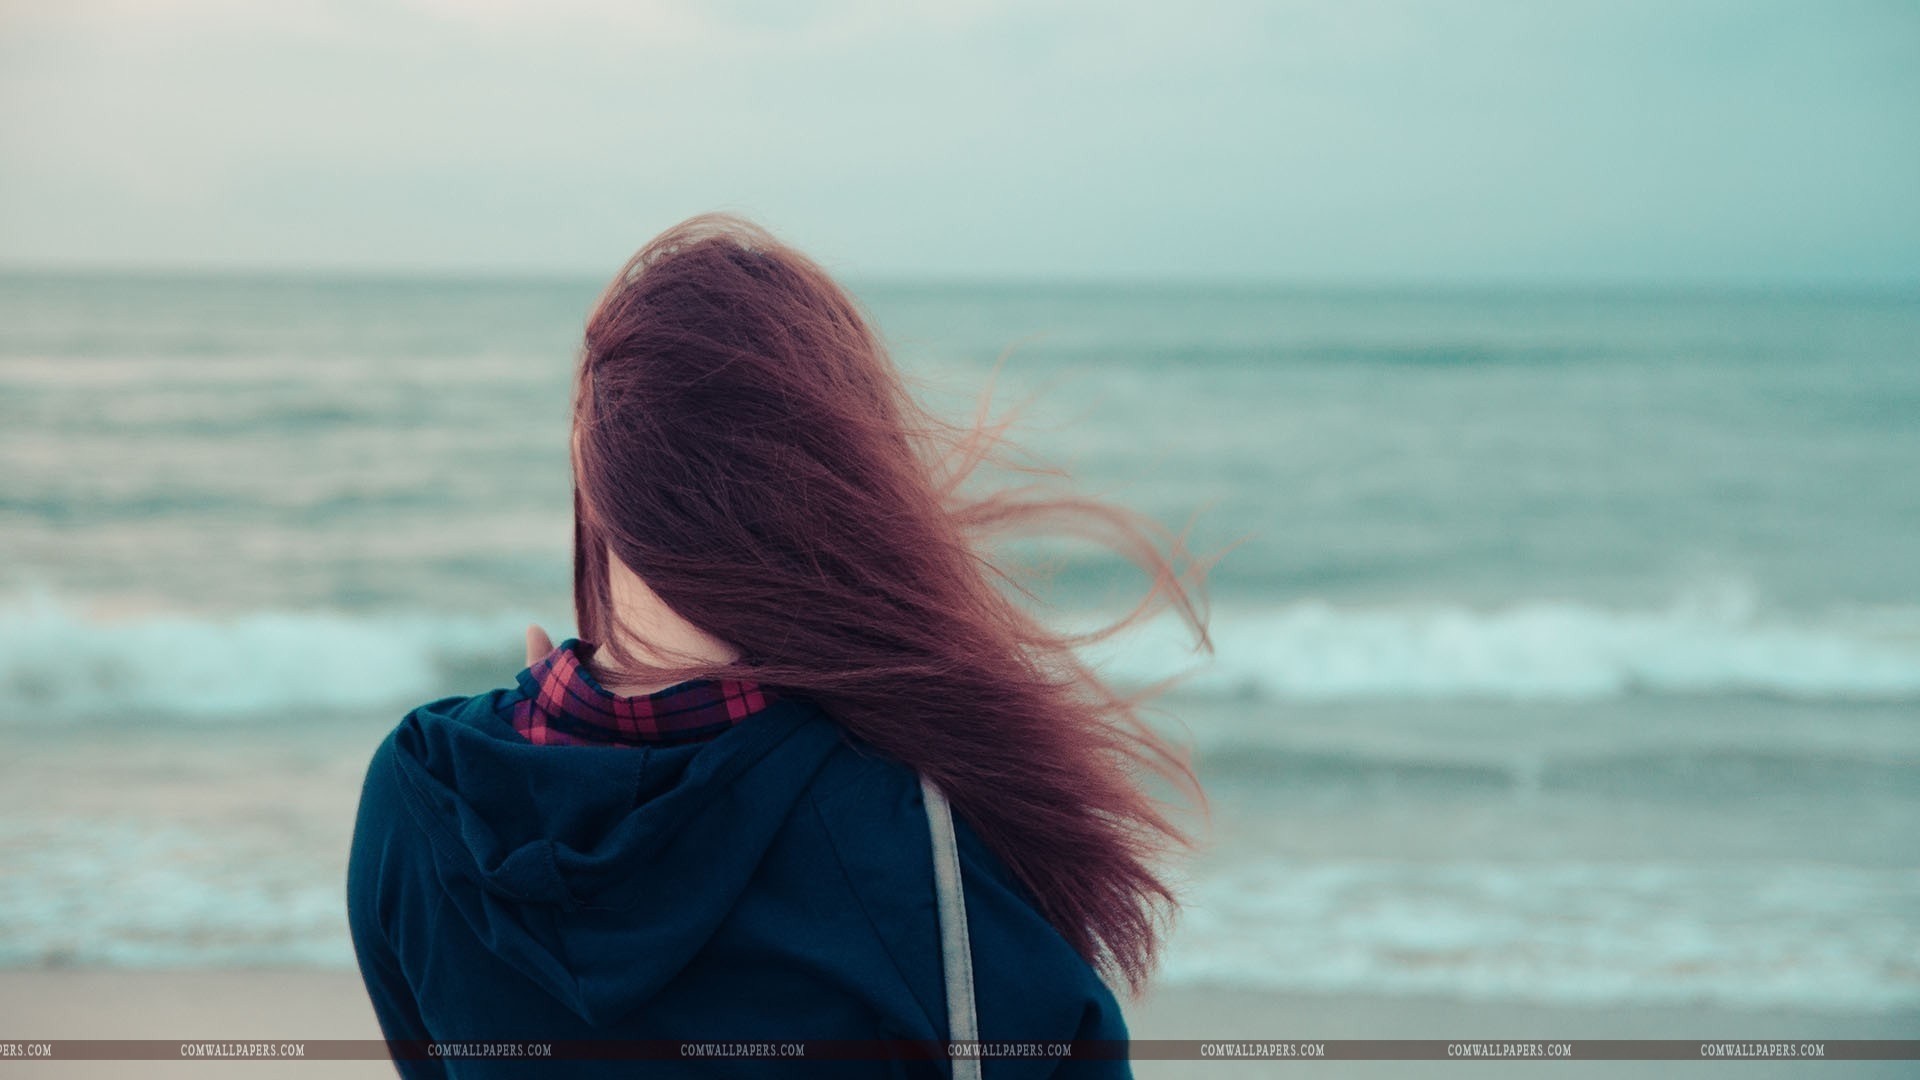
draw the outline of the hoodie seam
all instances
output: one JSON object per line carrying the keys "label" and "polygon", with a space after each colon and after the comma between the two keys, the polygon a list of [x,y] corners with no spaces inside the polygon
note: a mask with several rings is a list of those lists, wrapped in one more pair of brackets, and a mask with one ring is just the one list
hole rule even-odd
{"label": "hoodie seam", "polygon": [[[445,861],[455,870],[461,869],[459,855],[467,850],[463,842],[432,809],[427,803],[425,795],[402,765],[395,744],[390,763],[397,779],[410,817],[425,836],[436,861]],[[577,907],[578,901],[565,881],[559,877],[550,839],[543,839],[541,843],[544,862],[561,890],[567,905]]]}
{"label": "hoodie seam", "polygon": [[633,748],[640,756],[635,764],[633,784],[630,790],[630,799],[636,807],[643,801],[643,793],[647,787],[649,778],[653,768],[655,756],[650,748],[637,747]]}
{"label": "hoodie seam", "polygon": [[561,908],[568,911],[578,910],[584,905],[565,878],[561,875],[555,851],[555,844],[552,838],[543,837],[541,841],[542,854],[550,879],[557,884],[564,898]]}
{"label": "hoodie seam", "polygon": [[444,832],[444,825],[422,805],[423,796],[401,762],[396,730],[388,739],[392,752],[387,755],[391,773],[403,798],[407,811],[407,815],[426,838],[436,858],[442,855],[449,835]]}
{"label": "hoodie seam", "polygon": [[[879,927],[845,864],[839,840],[817,797],[810,797],[808,802],[833,851],[835,865],[848,892],[853,898],[875,941],[909,995],[921,1008],[931,1031],[942,1032],[945,1028],[928,1011],[927,1004],[915,990],[893,949]],[[852,785],[842,783],[836,791]]]}

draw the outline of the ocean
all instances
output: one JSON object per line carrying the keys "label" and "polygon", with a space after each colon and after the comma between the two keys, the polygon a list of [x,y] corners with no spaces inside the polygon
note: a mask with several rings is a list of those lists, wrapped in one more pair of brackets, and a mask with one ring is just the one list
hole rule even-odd
{"label": "ocean", "polygon": [[[916,387],[947,413],[966,416],[999,364],[995,411],[1031,399],[1017,439],[1090,490],[1148,511],[1207,551],[1238,542],[1210,577],[1212,657],[1162,621],[1094,652],[1103,670],[1126,684],[1187,672],[1153,719],[1192,747],[1213,809],[1203,848],[1178,871],[1185,904],[1161,973],[1167,983],[1605,1005],[1678,1003],[1883,1013],[1920,1006],[1920,295],[1773,292],[1300,290],[1258,286],[873,284],[856,287]],[[413,704],[510,683],[527,621],[570,631],[567,411],[572,362],[597,281],[16,275],[0,277],[0,952],[2,967],[352,967],[342,908],[344,854],[358,782],[374,743]],[[1120,614],[1145,585],[1136,573],[1092,551],[1058,547],[1043,593],[1066,622]]]}

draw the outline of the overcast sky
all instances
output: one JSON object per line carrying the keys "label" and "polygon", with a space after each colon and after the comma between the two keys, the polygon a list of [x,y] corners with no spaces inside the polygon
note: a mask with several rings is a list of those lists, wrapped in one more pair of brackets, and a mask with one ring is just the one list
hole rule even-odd
{"label": "overcast sky", "polygon": [[0,0],[0,263],[606,273],[656,230],[700,209],[745,211],[849,275],[1250,278],[1302,281],[1920,282],[1920,0],[1389,2],[947,0],[941,4],[591,0]]}

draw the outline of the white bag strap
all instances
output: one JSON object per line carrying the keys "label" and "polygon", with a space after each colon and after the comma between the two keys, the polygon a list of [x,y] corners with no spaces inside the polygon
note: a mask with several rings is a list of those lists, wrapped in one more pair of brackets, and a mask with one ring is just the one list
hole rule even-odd
{"label": "white bag strap", "polygon": [[[973,971],[958,852],[950,805],[942,792],[922,775],[921,781],[931,833],[948,1016],[950,1041],[978,1042]],[[953,1080],[980,1080],[981,1060],[974,1056],[951,1057]]]}

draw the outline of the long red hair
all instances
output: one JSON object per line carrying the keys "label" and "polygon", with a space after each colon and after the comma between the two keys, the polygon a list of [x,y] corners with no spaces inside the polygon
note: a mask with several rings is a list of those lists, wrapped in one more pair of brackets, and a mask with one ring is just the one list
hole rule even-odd
{"label": "long red hair", "polygon": [[[856,302],[815,263],[740,218],[703,214],[670,229],[639,251],[608,288],[589,318],[575,392],[575,608],[581,638],[596,644],[594,663],[611,677],[654,685],[700,677],[747,678],[817,703],[848,731],[933,780],[1083,958],[1141,993],[1178,900],[1155,863],[1191,840],[1145,783],[1157,774],[1206,804],[1188,759],[1142,720],[1142,706],[1168,683],[1123,693],[1101,679],[1076,650],[1171,605],[1210,652],[1202,590],[1206,568],[1170,530],[1127,508],[1031,482],[973,496],[960,489],[989,460],[1043,479],[1065,473],[1011,462],[1001,451],[1008,421],[950,425],[917,403]],[[1014,571],[986,554],[990,537],[1051,532],[1096,539],[1149,572],[1153,585],[1128,617],[1088,635],[1051,631],[1013,594],[1039,600]],[[616,557],[686,621],[743,652],[739,662],[662,664],[622,645],[629,631],[614,624],[608,556]]]}

